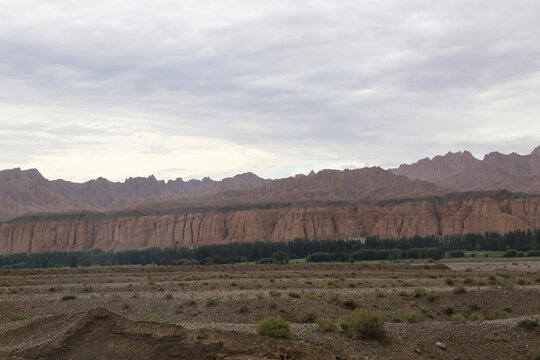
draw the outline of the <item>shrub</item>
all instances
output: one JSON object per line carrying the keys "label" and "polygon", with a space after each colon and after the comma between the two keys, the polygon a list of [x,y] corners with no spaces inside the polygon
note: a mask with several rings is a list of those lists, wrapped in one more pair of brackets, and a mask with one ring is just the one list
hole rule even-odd
{"label": "shrub", "polygon": [[270,290],[269,293],[272,297],[280,297],[281,295],[282,294],[278,291],[274,290]]}
{"label": "shrub", "polygon": [[540,351],[539,351],[535,352],[535,353],[532,358],[532,360],[540,360]]}
{"label": "shrub", "polygon": [[340,323],[341,328],[344,330],[346,336],[351,337],[358,337],[363,339],[367,339],[371,338],[380,339],[384,337],[385,333],[384,322],[385,320],[383,312],[374,311],[363,308],[354,310],[351,316],[345,317]]}
{"label": "shrub", "polygon": [[191,266],[196,265],[200,265],[200,262],[198,260],[194,259],[188,259],[184,261],[182,265],[186,265]]}
{"label": "shrub", "polygon": [[161,322],[162,320],[160,316],[156,314],[152,313],[150,314],[148,314],[142,318],[142,321],[155,322]]}
{"label": "shrub", "polygon": [[88,286],[84,286],[82,289],[82,292],[89,293],[95,292],[94,291],[94,289],[92,287]]}
{"label": "shrub", "polygon": [[466,319],[464,315],[459,313],[458,314],[454,314],[451,316],[451,320],[457,322],[462,322],[466,321]]}
{"label": "shrub", "polygon": [[331,293],[328,298],[328,303],[331,304],[338,306],[341,305],[341,297],[339,293]]}
{"label": "shrub", "polygon": [[447,306],[443,309],[443,311],[446,315],[450,315],[449,316],[454,314],[455,312],[455,311],[454,307],[453,307],[449,305]]}
{"label": "shrub", "polygon": [[8,321],[10,322],[19,321],[23,320],[28,319],[31,317],[27,315],[23,315],[21,314],[15,313],[10,316]]}
{"label": "shrub", "polygon": [[473,311],[478,311],[482,308],[480,306],[477,302],[473,302],[469,304],[469,309]]}
{"label": "shrub", "polygon": [[516,250],[511,249],[509,250],[504,252],[503,257],[516,257],[518,254]]}
{"label": "shrub", "polygon": [[518,320],[517,326],[520,327],[527,329],[531,329],[539,326],[539,319],[537,318],[535,319],[523,319],[519,321]]}
{"label": "shrub", "polygon": [[353,299],[349,298],[350,299],[347,299],[343,302],[343,306],[348,309],[353,310],[357,308],[358,306],[357,302]]}
{"label": "shrub", "polygon": [[277,303],[275,301],[271,301],[273,302],[270,302],[269,307],[273,309],[277,308]]}
{"label": "shrub", "polygon": [[171,293],[167,293],[165,296],[165,298],[169,300],[173,299],[173,295]]}
{"label": "shrub", "polygon": [[413,311],[406,313],[401,316],[403,319],[409,323],[415,323],[422,322],[424,319],[425,318],[421,315]]}
{"label": "shrub", "polygon": [[268,317],[260,321],[256,326],[257,334],[271,337],[278,338],[291,339],[292,335],[289,323],[285,321],[280,317]]}
{"label": "shrub", "polygon": [[313,310],[307,310],[302,314],[301,321],[303,323],[315,323],[317,319],[317,313]]}
{"label": "shrub", "polygon": [[504,319],[508,318],[508,314],[506,312],[496,311],[494,312],[485,314],[485,320],[489,320],[487,321],[493,320]]}
{"label": "shrub", "polygon": [[316,321],[319,327],[319,331],[320,330],[324,332],[334,332],[336,329],[336,325],[331,319],[323,318],[318,318]]}
{"label": "shrub", "polygon": [[455,251],[450,251],[449,255],[453,258],[458,258],[465,257],[465,253],[463,251],[457,250],[453,250]]}
{"label": "shrub", "polygon": [[302,296],[299,293],[295,292],[290,292],[288,295],[291,297],[295,298],[299,298]]}
{"label": "shrub", "polygon": [[526,256],[540,256],[540,250],[529,250],[526,254]]}
{"label": "shrub", "polygon": [[197,301],[194,299],[188,299],[190,300],[186,300],[185,305],[189,306],[193,306],[197,304]]}
{"label": "shrub", "polygon": [[465,287],[461,285],[458,285],[454,287],[453,292],[455,294],[462,294],[466,293],[466,291]]}
{"label": "shrub", "polygon": [[422,288],[415,288],[413,295],[413,296],[419,298],[417,297],[422,297],[426,295],[426,290]]}
{"label": "shrub", "polygon": [[242,306],[241,304],[238,310],[238,313],[243,314],[248,312],[248,306],[246,304],[242,304]]}
{"label": "shrub", "polygon": [[306,257],[306,262],[324,262],[335,261],[336,259],[336,255],[325,252],[315,252],[317,253],[313,253]]}
{"label": "shrub", "polygon": [[63,296],[61,300],[64,301],[73,300],[77,298],[75,295],[69,294],[67,294]]}
{"label": "shrub", "polygon": [[446,278],[445,281],[446,284],[450,286],[453,286],[455,283],[454,279],[450,278]]}
{"label": "shrub", "polygon": [[426,295],[428,296],[426,296],[429,301],[434,301],[438,299],[440,294],[432,291],[431,292]]}
{"label": "shrub", "polygon": [[208,298],[206,301],[206,307],[209,307],[217,305],[219,301],[217,298]]}

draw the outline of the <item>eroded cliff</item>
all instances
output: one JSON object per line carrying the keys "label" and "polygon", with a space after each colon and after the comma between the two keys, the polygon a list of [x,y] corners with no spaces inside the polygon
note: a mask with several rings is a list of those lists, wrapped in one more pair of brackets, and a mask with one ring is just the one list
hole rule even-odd
{"label": "eroded cliff", "polygon": [[74,216],[16,221],[0,225],[0,254],[9,254],[26,252],[30,253],[61,250],[83,250],[95,248],[116,250],[149,247],[192,246],[243,241],[287,241],[296,238],[321,239],[342,238],[359,238],[371,235],[393,238],[415,236],[479,233],[489,231],[503,233],[514,230],[540,228],[540,197],[504,199],[483,198],[447,201],[414,201],[393,205],[360,204],[356,205],[315,205],[311,206],[184,213],[173,213],[162,215]]}

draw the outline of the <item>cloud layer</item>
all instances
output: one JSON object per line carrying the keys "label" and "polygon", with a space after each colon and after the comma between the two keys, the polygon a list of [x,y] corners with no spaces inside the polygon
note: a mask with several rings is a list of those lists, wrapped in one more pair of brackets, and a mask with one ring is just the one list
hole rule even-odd
{"label": "cloud layer", "polygon": [[117,180],[130,176],[154,174],[163,178],[222,177],[249,170],[266,177],[277,177],[315,169],[372,166],[387,167],[452,150],[470,150],[478,156],[490,151],[527,153],[540,143],[540,30],[538,2],[476,1],[435,2],[431,1],[295,1],[254,2],[250,1],[95,1],[91,2],[19,0],[0,3],[0,168],[37,167],[48,177],[81,180],[102,176]]}

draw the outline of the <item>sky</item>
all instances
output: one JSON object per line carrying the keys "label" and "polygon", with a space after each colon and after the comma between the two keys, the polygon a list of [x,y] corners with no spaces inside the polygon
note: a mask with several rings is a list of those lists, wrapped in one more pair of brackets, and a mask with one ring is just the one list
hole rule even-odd
{"label": "sky", "polygon": [[452,151],[468,150],[481,159],[489,151],[529,153],[540,144],[540,4],[537,0],[444,1],[422,0],[353,1],[141,0],[137,1],[109,0],[1,0],[0,5],[0,168],[37,168],[46,178],[84,181],[101,176],[117,182],[129,177],[154,175],[159,179],[221,178],[249,171],[270,179],[329,168],[338,169],[378,166],[389,168]]}

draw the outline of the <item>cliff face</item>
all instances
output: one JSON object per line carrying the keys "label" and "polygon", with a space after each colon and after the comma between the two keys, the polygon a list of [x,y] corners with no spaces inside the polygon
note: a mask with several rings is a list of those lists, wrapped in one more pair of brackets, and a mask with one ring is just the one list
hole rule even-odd
{"label": "cliff face", "polygon": [[6,223],[0,225],[0,254],[8,254],[26,252],[30,253],[61,250],[83,250],[95,248],[115,250],[148,247],[191,246],[242,241],[285,241],[297,238],[319,239],[342,238],[357,238],[373,235],[396,238],[400,237],[457,234],[492,231],[502,233],[519,229],[540,228],[540,197],[498,200],[490,198],[440,202],[417,201],[391,206],[364,205],[295,207],[276,209],[246,210],[165,215],[157,216],[134,216],[103,218],[95,217]]}

